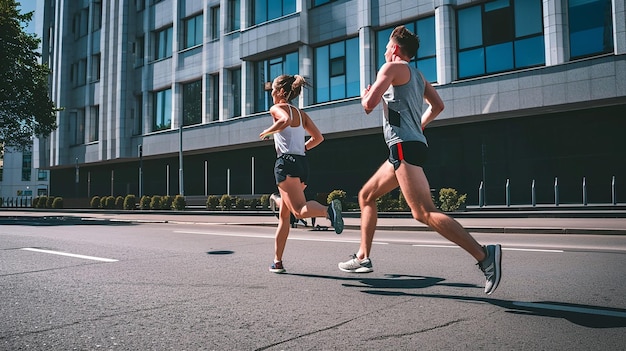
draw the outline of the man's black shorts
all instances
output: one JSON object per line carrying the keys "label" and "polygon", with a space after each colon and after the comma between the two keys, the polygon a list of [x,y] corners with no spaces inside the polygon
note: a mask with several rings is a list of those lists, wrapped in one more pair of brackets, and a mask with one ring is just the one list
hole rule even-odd
{"label": "man's black shorts", "polygon": [[276,183],[277,184],[287,179],[287,176],[300,178],[300,181],[306,184],[308,179],[309,171],[308,162],[305,156],[288,154],[284,154],[276,158],[274,171]]}
{"label": "man's black shorts", "polygon": [[393,164],[395,171],[399,168],[401,161],[403,160],[412,165],[423,167],[428,157],[428,146],[422,142],[416,141],[410,141],[408,142],[403,142],[397,143],[389,147],[390,151],[389,162]]}

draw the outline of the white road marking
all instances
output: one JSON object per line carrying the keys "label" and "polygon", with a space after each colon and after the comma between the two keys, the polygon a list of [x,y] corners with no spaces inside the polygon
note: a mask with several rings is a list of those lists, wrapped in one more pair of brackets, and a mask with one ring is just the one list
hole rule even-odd
{"label": "white road marking", "polygon": [[535,252],[544,252],[559,253],[563,253],[564,251],[565,250],[555,249],[539,249],[521,248],[502,248],[502,250],[512,251],[516,251]]}
{"label": "white road marking", "polygon": [[[505,251],[513,251],[536,252],[540,252],[559,253],[563,253],[564,251],[565,250],[551,249],[542,249],[520,248],[515,248],[503,247],[502,250]],[[417,247],[421,247],[442,248],[460,248],[459,246],[451,245],[447,245],[425,244],[415,244],[411,246]]]}
{"label": "white road marking", "polygon": [[613,317],[626,318],[626,312],[613,311],[590,308],[569,306],[563,305],[541,303],[523,302],[513,302],[513,305],[528,308],[544,309],[578,313],[607,316]]}
{"label": "white road marking", "polygon": [[36,252],[52,254],[77,258],[92,260],[104,262],[116,262],[119,260],[113,259],[96,257],[77,254],[68,253],[64,252],[49,250],[40,249],[34,248],[22,248],[21,250]]}
{"label": "white road marking", "polygon": [[[173,231],[176,233],[186,234],[205,235],[236,237],[256,238],[275,239],[274,235],[258,235],[239,233],[219,233],[213,232],[191,231],[179,231]],[[360,240],[351,240],[331,239],[309,238],[303,238],[291,236],[287,240],[310,241],[322,242],[347,243],[360,243]],[[389,243],[381,242],[373,242],[373,244],[382,245],[386,245]]]}

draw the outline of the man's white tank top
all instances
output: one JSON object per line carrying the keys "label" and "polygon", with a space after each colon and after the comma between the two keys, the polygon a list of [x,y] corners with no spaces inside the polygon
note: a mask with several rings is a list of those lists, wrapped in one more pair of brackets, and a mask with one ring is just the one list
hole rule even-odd
{"label": "man's white tank top", "polygon": [[274,135],[274,142],[277,156],[280,156],[284,154],[305,155],[305,133],[302,116],[299,109],[287,103],[289,109],[290,117],[290,124],[293,120],[293,108],[297,111],[300,118],[300,124],[296,127],[289,126]]}

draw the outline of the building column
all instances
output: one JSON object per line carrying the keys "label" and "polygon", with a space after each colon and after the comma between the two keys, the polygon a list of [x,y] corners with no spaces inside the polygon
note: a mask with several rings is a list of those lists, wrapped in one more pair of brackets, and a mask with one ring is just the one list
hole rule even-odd
{"label": "building column", "polygon": [[544,34],[546,66],[551,66],[560,64],[566,62],[569,58],[569,45],[566,33],[568,32],[567,23],[565,20],[566,15],[563,9],[563,0],[543,0],[543,12]]}
{"label": "building column", "polygon": [[443,4],[435,8],[435,29],[436,51],[437,75],[437,83],[441,85],[450,83],[457,79],[456,32],[456,19],[455,12],[450,4]]}
{"label": "building column", "polygon": [[612,0],[613,15],[614,47],[614,53],[617,55],[626,54],[626,0]]}
{"label": "building column", "polygon": [[359,64],[361,68],[360,73],[361,91],[374,82],[376,73],[375,60],[375,33],[371,27],[372,23],[372,8],[371,1],[367,0],[361,0],[358,2],[357,17],[358,15],[359,47],[361,51],[359,54],[360,60]]}

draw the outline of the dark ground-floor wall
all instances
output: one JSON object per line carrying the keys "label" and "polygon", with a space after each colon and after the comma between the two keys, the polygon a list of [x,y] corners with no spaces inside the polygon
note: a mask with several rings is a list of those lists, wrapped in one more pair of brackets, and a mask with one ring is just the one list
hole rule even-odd
{"label": "dark ground-floor wall", "polygon": [[[610,203],[612,199],[612,178],[616,179],[616,193],[618,202],[626,202],[626,105],[525,117],[504,119],[427,128],[426,135],[429,141],[429,159],[425,168],[432,189],[454,188],[461,193],[468,193],[467,205],[477,205],[479,201],[479,185],[484,182],[486,205],[504,205],[506,200],[506,184],[508,179],[511,204],[531,204],[531,185],[535,182],[536,203],[541,204],[554,204],[554,178],[558,178],[559,200],[561,204],[582,204],[583,177],[586,185],[588,203]],[[254,193],[267,194],[277,191],[273,176],[275,153],[272,144],[262,143],[258,146],[236,150],[189,155],[183,156],[184,195],[204,195],[208,183],[208,194],[223,195],[229,187],[231,195],[252,194],[252,158],[254,158]],[[355,199],[359,189],[387,157],[388,153],[380,132],[375,134],[335,139],[330,136],[319,146],[308,153],[311,173],[307,194],[308,198],[337,189],[345,190],[349,198]],[[87,198],[91,196],[139,194],[139,160],[135,159],[129,162],[94,166],[82,166],[79,170],[79,183],[75,184],[75,168],[51,170],[51,194],[68,198]],[[179,156],[173,156],[168,158],[143,160],[143,194],[150,195],[178,194]]]}

